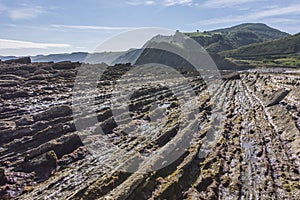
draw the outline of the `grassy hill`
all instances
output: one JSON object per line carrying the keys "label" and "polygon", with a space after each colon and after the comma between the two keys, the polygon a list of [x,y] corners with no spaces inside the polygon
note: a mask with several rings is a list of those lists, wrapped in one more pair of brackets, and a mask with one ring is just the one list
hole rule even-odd
{"label": "grassy hill", "polygon": [[289,34],[273,28],[261,23],[247,23],[227,28],[210,31],[200,32],[184,33],[194,39],[204,47],[210,52],[219,52],[234,49],[246,45],[263,42],[282,38],[290,35]]}
{"label": "grassy hill", "polygon": [[284,37],[284,36],[288,36],[289,34],[276,29],[270,27],[265,24],[261,23],[246,23],[228,28],[220,29],[212,31],[209,32],[212,33],[219,33],[224,34],[229,36],[232,35],[241,36],[239,37],[248,36],[252,36],[256,35],[257,39],[263,41],[272,40]]}
{"label": "grassy hill", "polygon": [[253,57],[270,55],[274,55],[291,54],[298,53],[300,50],[300,33],[298,33],[298,34],[280,39],[272,41],[269,41],[257,44],[253,44],[241,47],[237,49],[221,53],[223,54],[232,57]]}
{"label": "grassy hill", "polygon": [[[125,61],[140,65],[141,64],[153,63],[157,63],[172,67],[183,74],[190,73],[194,73],[195,69],[193,65],[189,62],[188,56],[191,60],[196,59],[193,64],[197,65],[200,69],[205,69],[208,67],[214,68],[214,66],[208,66],[203,63],[207,63],[208,55],[213,59],[216,66],[219,70],[235,70],[238,66],[234,63],[229,60],[226,60],[225,57],[213,52],[206,52],[204,48],[199,49],[199,45],[194,45],[190,40],[185,38],[181,33],[177,33],[173,36],[166,37],[162,40],[161,36],[152,38],[144,47],[143,51],[140,51],[135,63],[128,60]],[[187,55],[182,57],[178,55]],[[131,57],[130,55],[125,57]],[[181,52],[182,54],[178,53]],[[190,52],[187,54],[185,53]]]}
{"label": "grassy hill", "polygon": [[300,67],[300,33],[272,41],[263,42],[256,44],[247,45],[233,50],[221,52],[220,54],[226,57],[230,60],[234,62],[239,64],[260,65],[269,66],[296,67]]}

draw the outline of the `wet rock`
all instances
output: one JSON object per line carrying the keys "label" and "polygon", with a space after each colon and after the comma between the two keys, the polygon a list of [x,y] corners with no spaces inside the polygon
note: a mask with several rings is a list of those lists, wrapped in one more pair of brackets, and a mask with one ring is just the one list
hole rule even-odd
{"label": "wet rock", "polygon": [[39,179],[43,179],[47,178],[51,175],[53,174],[57,167],[57,157],[54,151],[50,151],[48,152],[43,154],[33,158],[34,159],[27,160],[18,167],[15,169],[18,171],[27,172],[25,173],[35,172],[37,178]]}
{"label": "wet rock", "polygon": [[58,162],[58,165],[63,166],[64,166],[77,161],[82,159],[85,158],[85,157],[88,153],[87,149],[84,148],[84,147],[80,147],[73,152],[69,154],[64,155]]}
{"label": "wet rock", "polygon": [[101,122],[101,127],[104,133],[105,134],[109,134],[113,132],[113,129],[117,127],[118,126],[113,118],[110,118],[106,120],[102,123]]}
{"label": "wet rock", "polygon": [[36,71],[38,68],[38,66],[33,64],[29,65],[22,65],[18,68],[21,70],[25,70],[31,73],[35,73],[33,72]]}
{"label": "wet rock", "polygon": [[64,134],[65,132],[63,126],[64,125],[60,123],[52,126],[48,126],[48,127],[36,133],[32,138],[39,141],[50,140]]}
{"label": "wet rock", "polygon": [[62,61],[64,62],[59,62],[54,65],[53,64],[53,69],[65,70],[68,69],[73,69],[77,66],[75,64],[70,61]]}
{"label": "wet rock", "polygon": [[288,105],[287,104],[286,109],[290,111],[292,110],[296,110],[298,108],[294,105]]}
{"label": "wet rock", "polygon": [[197,190],[200,191],[205,191],[207,187],[213,183],[213,181],[212,177],[205,177],[207,178],[203,178],[201,182],[202,183],[198,185]]}
{"label": "wet rock", "polygon": [[48,74],[49,72],[47,70],[41,69],[39,69],[35,71],[34,74],[37,75],[44,74]]}
{"label": "wet rock", "polygon": [[20,76],[25,76],[29,75],[30,72],[26,70],[17,70],[13,73]]}
{"label": "wet rock", "polygon": [[27,64],[31,63],[31,58],[29,57],[25,57],[21,58],[15,59],[4,61],[4,63],[9,64],[16,63],[23,64]]}
{"label": "wet rock", "polygon": [[7,74],[5,75],[0,75],[0,80],[6,80],[4,81],[9,80],[15,80],[22,81],[25,79],[21,77],[13,74]]}
{"label": "wet rock", "polygon": [[14,90],[11,88],[0,88],[0,94],[8,93],[12,93]]}
{"label": "wet rock", "polygon": [[71,78],[75,77],[76,73],[75,75],[75,72],[64,71],[60,71],[58,72],[52,76],[55,77],[62,77],[70,79]]}
{"label": "wet rock", "polygon": [[51,67],[53,66],[44,64],[39,67],[39,68],[50,72],[51,71],[54,69]]}
{"label": "wet rock", "polygon": [[14,121],[4,121],[0,120],[0,130],[10,129],[11,128],[15,128],[16,124]]}
{"label": "wet rock", "polygon": [[24,83],[25,86],[40,85],[47,84],[47,81],[43,80],[29,80]]}
{"label": "wet rock", "polygon": [[72,109],[68,106],[62,105],[64,106],[59,106],[51,108],[41,113],[35,115],[33,118],[35,121],[44,120],[48,120],[53,119],[59,117],[67,116],[72,114]]}
{"label": "wet rock", "polygon": [[[299,115],[298,92],[297,88],[274,81],[274,77],[267,74],[260,74],[260,78],[240,73],[241,78],[228,76],[226,80],[219,80],[222,84],[211,97],[205,94],[205,84],[200,77],[192,80],[191,85],[195,91],[200,91],[197,100],[189,105],[200,110],[196,115],[188,109],[182,109],[172,92],[162,86],[156,86],[155,78],[148,77],[153,81],[153,85],[142,83],[141,88],[131,96],[129,102],[131,109],[130,116],[121,115],[117,125],[114,119],[117,113],[123,113],[124,107],[116,107],[113,114],[109,104],[113,95],[118,95],[113,87],[113,81],[121,78],[131,68],[121,65],[113,67],[96,90],[82,90],[83,98],[96,94],[96,105],[93,101],[76,105],[76,125],[84,124],[87,129],[76,132],[70,105],[77,63],[65,62],[61,63],[3,64],[0,68],[1,77],[8,86],[0,85],[0,94],[11,94],[21,91],[27,91],[31,97],[5,100],[1,99],[0,110],[0,128],[0,162],[5,168],[6,184],[0,187],[0,200],[6,194],[8,199],[16,198],[21,199],[100,199],[109,196],[113,199],[181,199],[185,198],[196,199],[229,199],[235,197],[248,198],[250,194],[262,194],[261,198],[297,199],[295,194],[300,190],[293,186],[298,183],[299,172],[297,167],[299,151],[299,117],[290,117]],[[261,94],[267,97],[279,86],[293,89],[286,99],[287,104],[266,109],[260,103],[266,100]],[[152,168],[152,160],[155,167],[167,162],[175,154],[182,155],[166,168],[143,175],[127,173],[112,173],[114,165],[124,164],[125,169],[135,170],[139,167]],[[185,143],[189,130],[196,130],[190,148],[181,149],[177,144]],[[188,94],[189,88],[179,84],[180,80],[166,80],[177,86],[182,95]],[[124,88],[133,91],[137,83],[133,77]],[[222,117],[217,119],[212,104],[216,104],[218,110],[222,108]],[[81,110],[87,106],[92,106],[87,115],[81,115]],[[167,155],[159,155],[170,147],[176,147]],[[13,76],[17,70],[25,70],[24,75]],[[249,187],[246,180],[252,180],[257,187]],[[8,81],[17,81],[16,86],[9,86]],[[96,128],[102,128],[107,135],[102,135]],[[97,149],[97,153],[90,156],[88,151]],[[88,86],[84,75],[82,86]],[[281,183],[281,178],[286,179],[285,188]],[[62,170],[47,180],[58,169]],[[251,142],[251,148],[243,144]],[[287,75],[278,74],[279,79]],[[98,119],[95,124],[91,117]],[[92,109],[93,105],[97,108],[96,112]],[[298,130],[294,125],[298,122]],[[211,145],[213,149],[205,149]],[[35,181],[43,181],[37,185]],[[267,188],[264,183],[270,183]],[[163,84],[159,80],[158,85]],[[142,158],[146,158],[144,164]],[[265,117],[267,113],[270,118]],[[217,133],[212,135],[212,131]]]}
{"label": "wet rock", "polygon": [[3,94],[0,96],[4,99],[9,99],[22,98],[27,97],[29,96],[28,92],[24,91],[19,91],[12,93]]}
{"label": "wet rock", "polygon": [[15,80],[0,80],[0,87],[12,87],[20,85],[22,82]]}
{"label": "wet rock", "polygon": [[83,146],[83,144],[79,136],[75,134],[72,134],[72,135],[65,137],[57,139],[53,144],[54,144],[54,148],[53,148],[58,157],[62,157],[64,155],[71,153],[78,148],[82,146]]}
{"label": "wet rock", "polygon": [[34,122],[31,116],[26,116],[24,117],[23,117],[20,119],[16,121],[16,125],[19,126],[29,125],[33,123],[34,123]]}
{"label": "wet rock", "polygon": [[[83,144],[79,136],[75,134],[71,134],[73,135],[69,135],[61,137],[57,139],[55,139],[43,144],[36,148],[30,150],[27,154],[27,159],[30,159],[36,157],[36,156],[44,153],[50,151],[54,151],[56,154],[58,158],[60,158],[65,155],[71,153],[78,148],[82,146],[83,146]],[[45,135],[44,138],[47,138]],[[47,137],[50,138],[50,136]]]}
{"label": "wet rock", "polygon": [[20,195],[24,192],[29,191],[30,187],[31,189],[33,184],[34,185],[33,179],[34,179],[33,173],[15,172],[6,173],[8,174],[6,175],[7,181],[6,185],[2,186],[0,186],[0,198],[3,199],[11,199]]}
{"label": "wet rock", "polygon": [[222,76],[222,79],[225,80],[235,80],[240,79],[240,75],[237,73],[230,73],[232,74],[227,74]]}
{"label": "wet rock", "polygon": [[31,80],[44,80],[50,78],[50,75],[46,74],[39,74],[32,76],[28,79]]}
{"label": "wet rock", "polygon": [[0,168],[0,185],[4,185],[7,181],[7,179],[5,175],[5,170],[2,168]]}
{"label": "wet rock", "polygon": [[267,107],[277,105],[275,104],[279,104],[279,102],[283,100],[289,93],[290,91],[283,88],[273,93],[269,98],[269,99],[266,104]]}

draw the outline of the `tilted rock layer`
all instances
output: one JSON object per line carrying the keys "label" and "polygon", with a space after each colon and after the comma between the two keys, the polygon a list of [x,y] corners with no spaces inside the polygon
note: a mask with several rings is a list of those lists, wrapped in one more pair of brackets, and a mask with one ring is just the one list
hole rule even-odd
{"label": "tilted rock layer", "polygon": [[[134,66],[120,65],[110,67],[100,80],[96,88],[90,88],[86,85],[86,91],[73,91],[74,83],[80,64],[68,62],[56,63],[39,63],[22,62],[18,63],[0,63],[0,163],[0,199],[182,199],[297,199],[300,195],[300,130],[300,74],[296,71],[285,73],[262,73],[242,72],[232,75],[226,75],[219,81],[220,87],[216,87],[214,92],[208,94],[205,83],[198,73],[186,72],[184,76],[176,78],[162,74],[162,78],[148,76],[149,82],[138,86],[140,75],[130,76],[123,86],[125,91],[132,92],[129,102],[125,102],[128,106],[129,116],[122,113],[123,106],[111,108],[112,99],[117,91],[114,87],[122,76]],[[167,165],[145,173],[133,173],[131,169],[149,169],[167,162],[172,153],[156,157],[152,154],[169,146],[187,141],[190,145],[175,152],[179,156]],[[197,109],[196,113],[188,109],[183,109],[182,101],[165,83],[172,84],[184,95],[191,91],[194,96],[185,103],[186,107]],[[76,92],[82,92],[86,98],[93,95],[95,102],[86,101],[82,104],[72,105],[72,98]],[[87,130],[77,130],[76,124],[91,128]],[[81,110],[90,106],[90,113],[81,114]],[[189,84],[181,84],[180,79],[187,79]],[[95,125],[91,119],[95,116],[98,121]],[[290,91],[284,95],[279,95],[280,91]],[[82,80],[89,74],[80,74]],[[81,81],[81,87],[90,81]],[[140,161],[138,166],[133,165],[134,161]],[[123,164],[121,170],[114,168]],[[204,145],[211,140],[211,146]],[[151,158],[152,163],[146,162]]]}

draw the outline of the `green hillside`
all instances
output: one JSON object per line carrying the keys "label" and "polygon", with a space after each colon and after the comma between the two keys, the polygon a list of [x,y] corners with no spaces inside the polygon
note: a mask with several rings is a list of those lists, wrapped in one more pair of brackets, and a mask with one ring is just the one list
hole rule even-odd
{"label": "green hillside", "polygon": [[241,47],[233,50],[221,52],[220,54],[226,57],[230,60],[236,63],[241,64],[246,64],[260,66],[258,65],[269,66],[296,67],[300,67],[300,32],[298,34],[271,41],[263,42],[264,43],[253,44]]}
{"label": "green hillside", "polygon": [[243,57],[264,56],[269,55],[290,54],[294,54],[299,52],[300,50],[300,33],[298,33],[298,34],[280,39],[272,41],[269,41],[257,44],[253,44],[246,46],[241,47],[237,49],[221,53],[223,54],[232,57]]}
{"label": "green hillside", "polygon": [[230,36],[230,35],[241,36],[252,36],[256,35],[258,39],[264,41],[278,39],[289,35],[289,34],[276,29],[272,28],[265,24],[261,23],[245,23],[239,25],[228,28],[220,29],[212,31],[209,32],[214,33],[221,33]]}
{"label": "green hillside", "polygon": [[270,27],[264,24],[260,23],[247,23],[227,28],[210,31],[200,32],[184,33],[194,39],[204,47],[210,52],[219,52],[234,49],[246,45],[263,42],[270,40],[279,39],[290,35],[289,34]]}

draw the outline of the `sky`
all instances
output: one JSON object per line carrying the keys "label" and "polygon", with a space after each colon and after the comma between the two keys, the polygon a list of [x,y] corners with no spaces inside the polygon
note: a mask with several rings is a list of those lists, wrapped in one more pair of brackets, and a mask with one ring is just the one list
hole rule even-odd
{"label": "sky", "polygon": [[294,0],[193,0],[80,0],[0,0],[0,55],[6,56],[11,55],[21,56],[30,55],[76,52],[93,52],[99,44],[114,36],[124,32],[140,28],[153,27],[157,27],[186,32],[194,31],[198,30],[202,31],[228,27],[242,23],[255,22],[265,23],[270,26],[292,34],[300,32],[300,0]]}

